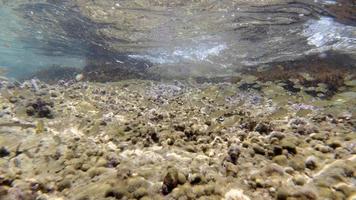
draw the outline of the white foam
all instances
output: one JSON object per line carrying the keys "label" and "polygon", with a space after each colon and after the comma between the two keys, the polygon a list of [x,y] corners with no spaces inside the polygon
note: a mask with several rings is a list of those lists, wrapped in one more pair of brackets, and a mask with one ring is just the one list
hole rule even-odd
{"label": "white foam", "polygon": [[222,44],[219,44],[219,45],[208,47],[206,47],[203,45],[197,47],[185,48],[180,48],[176,50],[173,52],[173,56],[175,56],[183,58],[190,60],[197,60],[202,61],[206,60],[209,56],[216,56],[220,54],[225,48],[226,50],[226,45]]}
{"label": "white foam", "polygon": [[337,1],[333,0],[323,0],[322,3],[326,5],[336,5],[337,3]]}
{"label": "white foam", "polygon": [[172,50],[158,50],[161,52],[150,54],[149,56],[148,54],[144,55],[129,55],[129,57],[137,59],[144,59],[156,64],[172,64],[184,61],[204,61],[209,62],[208,58],[214,56],[218,56],[221,52],[227,48],[227,45],[223,44],[216,44],[212,45],[206,44],[199,44],[194,46],[186,47],[177,47]]}
{"label": "white foam", "polygon": [[347,50],[356,50],[356,28],[352,26],[348,26],[337,22],[332,19],[333,18],[327,17],[322,17],[318,20],[311,20],[307,22],[306,27],[302,33],[302,35],[306,36],[309,45],[314,45],[320,50],[326,50],[331,49],[344,51]]}

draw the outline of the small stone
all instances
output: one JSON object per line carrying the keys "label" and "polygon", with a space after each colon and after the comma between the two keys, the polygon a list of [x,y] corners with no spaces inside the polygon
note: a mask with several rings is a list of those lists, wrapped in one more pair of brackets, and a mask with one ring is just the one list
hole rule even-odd
{"label": "small stone", "polygon": [[197,150],[195,146],[191,145],[185,145],[184,148],[187,152],[193,153],[197,152]]}
{"label": "small stone", "polygon": [[230,162],[228,162],[224,163],[225,167],[224,165],[226,171],[226,175],[229,176],[236,176],[238,172],[238,168],[236,164],[235,166],[234,164]]}
{"label": "small stone", "polygon": [[291,175],[295,173],[295,170],[291,167],[287,167],[284,169],[285,173],[286,173]]}
{"label": "small stone", "polygon": [[167,144],[171,146],[172,145],[174,144],[174,140],[170,138],[167,139]]}
{"label": "small stone", "polygon": [[81,169],[82,171],[86,171],[91,167],[88,163],[84,163],[81,167]]}
{"label": "small stone", "polygon": [[302,156],[297,156],[299,155],[295,156],[289,161],[289,165],[294,169],[298,171],[303,171],[305,168],[304,160]]}
{"label": "small stone", "polygon": [[314,191],[308,188],[304,188],[302,189],[298,189],[295,191],[294,192],[293,196],[296,196],[300,198],[301,199],[316,200],[320,198],[317,198],[317,196]]}
{"label": "small stone", "polygon": [[317,168],[317,160],[315,156],[310,156],[306,159],[305,163],[305,167],[309,169],[313,170]]}
{"label": "small stone", "polygon": [[18,99],[15,97],[10,97],[9,100],[9,102],[14,104],[14,103],[18,102]]}
{"label": "small stone", "polygon": [[96,165],[98,167],[105,167],[107,164],[107,160],[105,158],[101,157],[100,157],[97,162]]}
{"label": "small stone", "polygon": [[256,187],[260,188],[264,188],[265,184],[263,180],[259,178],[258,177],[255,181]]}
{"label": "small stone", "polygon": [[235,145],[231,145],[228,151],[228,155],[227,160],[228,161],[236,165],[237,163],[237,161],[240,155],[240,150],[239,146]]}
{"label": "small stone", "polygon": [[58,190],[61,191],[67,188],[70,188],[71,186],[71,181],[69,179],[65,179],[63,180],[60,182],[59,182],[57,186],[58,186]]}
{"label": "small stone", "polygon": [[133,196],[137,199],[143,198],[142,197],[147,195],[148,194],[147,190],[143,187],[141,187],[137,189],[133,194]]}
{"label": "small stone", "polygon": [[75,76],[75,80],[78,82],[82,81],[84,79],[84,75],[82,74],[78,74]]}
{"label": "small stone", "polygon": [[98,176],[106,172],[107,170],[106,168],[102,167],[94,167],[90,168],[87,172],[89,176],[89,177],[94,178],[92,177]]}
{"label": "small stone", "polygon": [[75,199],[78,200],[90,200],[90,198],[88,194],[85,194],[81,193],[77,195],[76,195]]}
{"label": "small stone", "polygon": [[32,116],[35,115],[35,111],[36,112],[34,108],[32,107],[28,107],[27,109],[26,107],[26,112],[28,116]]}
{"label": "small stone", "polygon": [[276,200],[287,200],[289,196],[289,195],[288,191],[284,188],[279,188],[277,191]]}
{"label": "small stone", "polygon": [[[335,158],[338,159],[344,158],[350,155],[350,152],[348,150],[341,147],[339,147],[335,149]],[[352,154],[356,154],[356,152],[354,153]]]}
{"label": "small stone", "polygon": [[99,122],[101,123],[98,125],[105,126],[107,125],[107,122],[103,120]]}
{"label": "small stone", "polygon": [[293,182],[297,185],[302,186],[304,185],[306,181],[305,178],[299,175],[293,178]]}
{"label": "small stone", "polygon": [[165,195],[169,194],[173,189],[177,187],[178,183],[178,170],[174,168],[169,168],[164,178],[162,188],[162,193]]}
{"label": "small stone", "polygon": [[128,192],[133,193],[137,190],[142,187],[147,188],[149,183],[143,178],[141,177],[136,177],[129,179],[129,180],[127,184],[128,186],[127,188]]}
{"label": "small stone", "polygon": [[282,155],[283,152],[283,148],[279,146],[274,146],[273,149],[273,155],[275,156]]}
{"label": "small stone", "polygon": [[182,173],[178,172],[178,183],[183,185],[184,184],[185,184],[187,180],[185,175]]}
{"label": "small stone", "polygon": [[322,145],[317,145],[316,147],[315,145],[315,149],[323,153],[330,153],[332,150],[332,148],[328,146]]}
{"label": "small stone", "polygon": [[210,184],[205,185],[205,189],[204,187],[205,193],[207,195],[212,195],[215,191],[215,185],[210,183]]}
{"label": "small stone", "polygon": [[296,144],[295,146],[294,142],[284,139],[282,141],[281,147],[282,145],[282,148],[287,150],[288,152],[293,154],[297,154]]}
{"label": "small stone", "polygon": [[257,154],[265,155],[265,149],[259,145],[257,144],[253,144],[252,149],[253,147],[254,152]]}
{"label": "small stone", "polygon": [[227,200],[250,200],[250,198],[244,194],[243,190],[242,190],[238,188],[236,189],[232,189],[225,194],[224,199]]}
{"label": "small stone", "polygon": [[250,142],[244,141],[242,144],[243,149],[244,148],[248,148],[250,144],[248,143]]}
{"label": "small stone", "polygon": [[269,137],[272,138],[276,138],[280,140],[281,140],[286,137],[285,136],[282,132],[276,131],[274,131],[270,133]]}
{"label": "small stone", "polygon": [[273,159],[273,161],[279,165],[284,166],[288,165],[288,161],[286,156],[284,155],[277,155],[279,156],[275,156]]}
{"label": "small stone", "polygon": [[271,128],[269,124],[263,123],[258,123],[255,127],[255,131],[260,133],[261,134],[269,134],[267,133],[271,132]]}
{"label": "small stone", "polygon": [[120,187],[115,187],[117,188],[111,188],[105,191],[105,196],[106,198],[110,197],[114,197],[116,199],[122,199],[125,195],[125,191],[124,189]]}
{"label": "small stone", "polygon": [[220,123],[224,122],[225,120],[226,119],[222,116],[219,117],[215,120]]}
{"label": "small stone", "polygon": [[58,94],[55,92],[50,92],[50,96],[56,98],[54,97],[58,97]]}
{"label": "small stone", "polygon": [[327,137],[328,136],[324,133],[314,133],[309,136],[314,140],[324,141]]}
{"label": "small stone", "polygon": [[8,187],[6,187],[2,186],[1,188],[0,186],[0,197],[7,195],[8,191]]}
{"label": "small stone", "polygon": [[[333,189],[337,190],[335,191],[340,191],[342,193],[346,196],[352,196],[350,195],[354,194],[354,190],[355,190],[352,185],[351,185],[344,183],[338,183],[337,185],[333,186]],[[352,200],[354,200],[353,198]]]}
{"label": "small stone", "polygon": [[121,167],[117,169],[117,177],[121,179],[127,179],[132,176],[132,173],[130,169],[127,168],[123,168]]}
{"label": "small stone", "polygon": [[41,99],[37,99],[37,100],[28,104],[26,108],[26,112],[28,116],[34,116],[40,118],[47,118],[52,119],[53,117],[53,112],[51,107],[53,107],[53,103],[46,102]]}

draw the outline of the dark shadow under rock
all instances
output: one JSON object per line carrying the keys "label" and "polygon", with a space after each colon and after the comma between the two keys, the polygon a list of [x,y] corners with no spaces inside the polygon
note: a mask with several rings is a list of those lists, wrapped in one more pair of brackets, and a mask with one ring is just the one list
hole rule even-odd
{"label": "dark shadow under rock", "polygon": [[149,77],[146,70],[151,67],[151,63],[141,60],[130,60],[124,57],[124,58],[115,61],[111,61],[111,59],[107,60],[99,60],[101,59],[93,60],[87,60],[87,63],[83,70],[83,74],[85,78],[85,80],[89,81],[98,82],[111,82],[123,80],[134,79],[157,79],[157,77]]}
{"label": "dark shadow under rock", "polygon": [[44,82],[51,84],[57,83],[58,81],[63,80],[65,81],[74,80],[76,75],[80,73],[81,73],[81,69],[73,67],[65,67],[57,65],[53,65],[43,69],[39,70],[28,77],[25,77],[25,79],[29,79],[36,78]]}

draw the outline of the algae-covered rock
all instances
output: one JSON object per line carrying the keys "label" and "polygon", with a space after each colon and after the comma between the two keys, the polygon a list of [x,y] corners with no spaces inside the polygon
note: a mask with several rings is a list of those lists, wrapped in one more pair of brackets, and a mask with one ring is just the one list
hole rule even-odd
{"label": "algae-covered rock", "polygon": [[310,169],[313,170],[317,168],[318,164],[317,164],[318,162],[316,157],[314,156],[310,156],[306,158],[305,163],[305,167]]}
{"label": "algae-covered rock", "polygon": [[239,146],[235,145],[231,145],[233,146],[230,146],[228,150],[228,154],[227,161],[233,163],[233,164],[237,164],[238,159],[240,155],[240,151],[241,151]]}
{"label": "algae-covered rock", "polygon": [[[355,192],[353,183],[355,174],[353,155],[356,151],[354,143],[354,123],[350,109],[331,106],[329,100],[323,100],[325,105],[319,104],[320,108],[302,117],[296,117],[297,111],[294,105],[307,105],[302,94],[293,92],[293,98],[281,93],[289,102],[280,104],[271,97],[264,96],[254,89],[241,92],[238,84],[224,83],[193,83],[177,85],[181,90],[161,86],[162,82],[135,80],[104,84],[79,82],[65,86],[57,85],[49,87],[58,94],[58,97],[40,96],[47,101],[47,97],[56,105],[52,108],[56,115],[53,119],[43,119],[44,131],[37,135],[35,124],[38,120],[25,114],[24,102],[35,100],[35,96],[25,97],[14,104],[2,104],[9,113],[0,117],[0,193],[7,198],[11,192],[23,195],[38,195],[42,198],[87,199],[217,199],[232,198],[277,199],[347,199]],[[271,117],[271,112],[282,108],[286,117],[278,118]],[[240,188],[244,197],[238,196],[236,191],[226,196],[233,188]],[[339,109],[338,114],[329,114],[331,108]],[[18,88],[19,92],[32,95],[24,89]],[[265,84],[256,80],[263,91]],[[7,102],[6,98],[0,95],[0,102]],[[72,98],[68,96],[74,92],[79,93]],[[99,125],[104,119],[106,126]]]}
{"label": "algae-covered rock", "polygon": [[283,149],[286,149],[289,153],[293,154],[297,154],[297,143],[295,138],[287,138],[285,140],[284,138],[281,142],[281,145]]}
{"label": "algae-covered rock", "polygon": [[167,172],[165,176],[164,176],[162,188],[162,193],[165,194],[165,195],[170,193],[173,189],[177,187],[179,183],[178,170],[172,167],[170,167]]}
{"label": "algae-covered rock", "polygon": [[53,111],[52,109],[54,105],[53,106],[53,102],[47,102],[41,99],[37,99],[36,101],[31,102],[27,105],[26,114],[30,116],[34,116],[40,118],[48,118],[50,119],[54,117]]}
{"label": "algae-covered rock", "polygon": [[277,155],[279,156],[275,156],[273,159],[274,162],[282,166],[286,166],[288,164],[288,160],[286,156],[284,155]]}

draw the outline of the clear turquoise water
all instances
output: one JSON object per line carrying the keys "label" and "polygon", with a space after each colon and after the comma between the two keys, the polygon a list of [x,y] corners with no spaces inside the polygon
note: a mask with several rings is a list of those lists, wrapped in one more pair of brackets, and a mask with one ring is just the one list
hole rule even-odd
{"label": "clear turquoise water", "polygon": [[20,17],[16,13],[12,8],[4,6],[5,7],[0,7],[0,60],[0,68],[6,68],[9,76],[15,77],[19,77],[39,69],[53,65],[57,65],[75,67],[80,67],[84,66],[85,62],[84,58],[78,55],[71,55],[59,50],[56,53],[56,47],[52,46],[51,54],[44,48],[47,44],[47,41],[43,38],[43,34],[40,30],[36,30],[35,28],[30,26]]}

